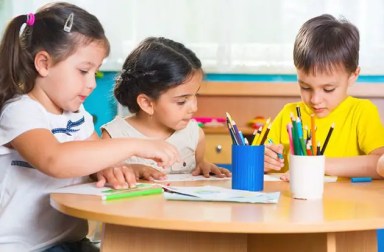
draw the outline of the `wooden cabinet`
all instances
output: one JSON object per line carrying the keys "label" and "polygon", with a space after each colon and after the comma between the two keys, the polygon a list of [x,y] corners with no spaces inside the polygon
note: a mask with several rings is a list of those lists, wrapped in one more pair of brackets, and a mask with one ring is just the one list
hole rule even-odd
{"label": "wooden cabinet", "polygon": [[231,154],[232,142],[231,137],[227,134],[221,133],[215,134],[217,133],[209,133],[207,134],[206,135],[206,140],[205,159],[210,162],[215,163],[227,164],[231,163]]}
{"label": "wooden cabinet", "polygon": [[[207,127],[203,128],[205,135],[206,142],[205,155],[205,159],[210,162],[218,164],[231,164],[231,158],[232,140],[230,136],[226,127]],[[253,131],[251,128],[240,128],[247,138],[247,136],[251,136]]]}

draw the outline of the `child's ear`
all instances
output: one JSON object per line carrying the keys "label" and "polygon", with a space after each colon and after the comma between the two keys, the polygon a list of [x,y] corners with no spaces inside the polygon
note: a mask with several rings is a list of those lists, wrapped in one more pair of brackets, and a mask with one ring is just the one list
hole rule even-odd
{"label": "child's ear", "polygon": [[48,71],[51,58],[49,54],[45,51],[39,51],[35,56],[34,60],[34,64],[37,72],[38,72],[40,76],[45,77],[48,75]]}
{"label": "child's ear", "polygon": [[351,73],[350,77],[349,78],[348,84],[349,86],[353,85],[356,81],[360,73],[360,67],[357,67],[355,71],[356,72]]}
{"label": "child's ear", "polygon": [[149,115],[153,115],[154,111],[154,107],[153,100],[151,98],[144,94],[139,94],[137,97],[137,102],[140,108]]}

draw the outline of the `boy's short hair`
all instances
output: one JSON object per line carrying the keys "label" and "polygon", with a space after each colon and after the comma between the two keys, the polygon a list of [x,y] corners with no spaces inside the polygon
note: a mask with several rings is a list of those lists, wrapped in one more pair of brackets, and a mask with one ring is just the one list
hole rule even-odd
{"label": "boy's short hair", "polygon": [[336,68],[342,67],[349,73],[355,72],[359,63],[359,31],[355,26],[343,18],[338,20],[331,15],[325,14],[313,18],[305,22],[300,29],[296,37],[293,50],[294,64],[296,68],[302,70],[307,74],[311,73],[316,75],[316,72],[325,73],[331,72]]}

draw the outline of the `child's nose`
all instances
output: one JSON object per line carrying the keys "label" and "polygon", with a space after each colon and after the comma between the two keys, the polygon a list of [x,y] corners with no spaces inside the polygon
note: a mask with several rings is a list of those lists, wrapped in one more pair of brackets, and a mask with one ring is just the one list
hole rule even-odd
{"label": "child's nose", "polygon": [[195,113],[196,112],[198,108],[197,105],[197,101],[196,96],[191,102],[190,111],[191,113]]}
{"label": "child's nose", "polygon": [[311,103],[313,104],[317,104],[321,102],[321,94],[320,94],[317,92],[313,92],[313,94],[311,96]]}
{"label": "child's nose", "polygon": [[86,87],[90,89],[95,89],[96,87],[96,79],[94,78],[89,80],[88,79]]}

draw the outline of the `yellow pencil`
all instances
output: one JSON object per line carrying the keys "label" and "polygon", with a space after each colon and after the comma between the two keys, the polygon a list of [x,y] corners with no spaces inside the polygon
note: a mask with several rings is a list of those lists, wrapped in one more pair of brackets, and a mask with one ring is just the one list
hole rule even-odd
{"label": "yellow pencil", "polygon": [[260,126],[254,135],[253,141],[252,141],[251,145],[257,145],[257,142],[259,138],[263,128],[263,126]]}
{"label": "yellow pencil", "polygon": [[270,119],[272,118],[268,118],[266,121],[266,123],[265,123],[261,133],[260,132],[260,136],[257,141],[256,144],[256,145],[260,145],[263,138],[264,137],[261,137],[262,136],[264,136],[266,131],[267,131],[268,126],[270,123]]}

